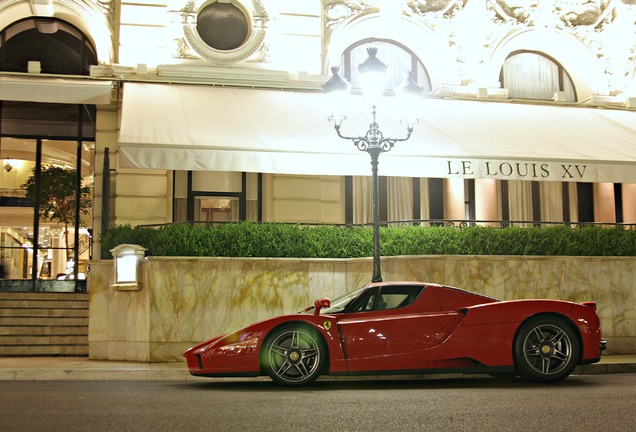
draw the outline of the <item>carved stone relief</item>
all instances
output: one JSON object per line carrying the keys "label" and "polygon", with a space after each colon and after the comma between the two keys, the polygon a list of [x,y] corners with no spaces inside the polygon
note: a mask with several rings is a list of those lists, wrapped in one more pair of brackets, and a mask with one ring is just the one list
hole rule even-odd
{"label": "carved stone relief", "polygon": [[[595,25],[599,23],[604,16],[612,0],[600,0],[588,1],[580,0],[576,2],[568,2],[572,5],[567,9],[563,9],[557,6],[557,10],[561,12],[561,18],[565,24],[574,26]],[[562,0],[556,3],[564,3]]]}
{"label": "carved stone relief", "polygon": [[570,26],[580,26],[599,25],[605,17],[612,3],[612,0],[488,0],[499,17],[505,21],[513,21],[524,24],[535,25],[555,17],[561,20],[563,25]]}
{"label": "carved stone relief", "polygon": [[[359,14],[380,5],[381,2],[371,0],[367,1],[359,0],[327,0],[324,4],[325,28],[331,29],[340,23],[355,15]],[[403,13],[407,15],[417,15],[422,16],[433,13],[440,14],[447,14],[461,8],[469,0],[411,0],[404,2]]]}
{"label": "carved stone relief", "polygon": [[442,13],[446,13],[457,7],[461,7],[469,0],[413,0],[407,2],[407,6],[416,14],[420,15],[432,12]]}
{"label": "carved stone relief", "polygon": [[331,29],[343,21],[344,21],[350,17],[366,10],[372,7],[367,2],[360,0],[329,0],[324,3],[324,9],[325,29]]}

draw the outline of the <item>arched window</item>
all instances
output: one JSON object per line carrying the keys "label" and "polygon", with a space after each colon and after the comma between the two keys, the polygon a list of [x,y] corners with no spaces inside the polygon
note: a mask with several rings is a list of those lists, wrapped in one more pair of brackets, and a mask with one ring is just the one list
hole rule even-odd
{"label": "arched window", "polygon": [[367,48],[373,47],[378,48],[377,58],[389,66],[389,68],[386,85],[388,90],[393,88],[403,81],[408,73],[412,73],[413,80],[427,93],[431,91],[431,84],[429,76],[424,66],[414,53],[404,46],[393,41],[378,39],[367,39],[350,46],[343,54],[341,61],[341,70],[345,79],[350,82],[354,91],[360,89],[358,66],[365,61],[368,55]]}
{"label": "arched window", "polygon": [[509,97],[515,99],[553,100],[555,93],[561,92],[559,101],[577,102],[577,95],[572,81],[566,70],[555,60],[541,53],[523,51],[511,53],[505,61],[500,74],[501,87],[508,88]]}
{"label": "arched window", "polygon": [[82,32],[70,24],[57,19],[36,17],[18,21],[0,32],[0,70],[10,72],[27,72],[28,61],[40,61],[41,73],[76,75],[90,75],[90,65],[97,65],[96,51],[92,44]]}

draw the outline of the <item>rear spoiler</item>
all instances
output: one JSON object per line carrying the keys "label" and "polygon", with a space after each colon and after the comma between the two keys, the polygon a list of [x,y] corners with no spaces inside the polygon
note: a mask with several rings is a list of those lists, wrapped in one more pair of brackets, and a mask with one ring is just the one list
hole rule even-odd
{"label": "rear spoiler", "polygon": [[579,304],[581,304],[581,305],[593,308],[594,311],[598,310],[597,309],[597,303],[593,301],[586,301]]}

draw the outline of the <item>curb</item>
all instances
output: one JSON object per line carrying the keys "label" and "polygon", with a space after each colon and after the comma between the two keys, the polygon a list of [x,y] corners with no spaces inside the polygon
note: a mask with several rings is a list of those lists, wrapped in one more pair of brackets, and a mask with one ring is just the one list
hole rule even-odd
{"label": "curb", "polygon": [[[72,365],[60,364],[54,367],[47,367],[45,358],[40,365],[29,367],[21,367],[14,365],[3,365],[0,359],[0,381],[152,381],[203,382],[235,380],[240,378],[213,378],[197,377],[190,375],[185,364],[180,363],[167,365],[160,364],[134,363],[128,364],[116,363],[110,366],[102,362],[92,365],[88,360]],[[636,363],[628,362],[601,362],[596,364],[577,367],[572,375],[596,375],[609,374],[636,373]],[[320,380],[332,380],[336,381],[364,379],[368,380],[397,379],[413,379],[438,378],[442,376],[450,376],[443,374],[417,375],[408,376],[401,375],[391,376],[337,377],[324,376]],[[452,374],[453,378],[477,376],[474,374]],[[267,377],[257,377],[249,380],[267,379]],[[17,358],[13,363],[20,362]]]}

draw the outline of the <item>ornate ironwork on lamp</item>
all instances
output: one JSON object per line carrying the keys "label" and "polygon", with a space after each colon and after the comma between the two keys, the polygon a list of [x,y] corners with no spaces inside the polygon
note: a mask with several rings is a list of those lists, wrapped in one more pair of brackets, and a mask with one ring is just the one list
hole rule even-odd
{"label": "ornate ironwork on lamp", "polygon": [[[334,124],[334,129],[339,137],[353,142],[357,149],[370,154],[372,167],[373,211],[373,273],[372,282],[382,282],[380,256],[379,201],[378,162],[381,153],[390,151],[396,143],[408,140],[411,136],[415,125],[418,121],[417,117],[409,117],[402,120],[406,127],[406,136],[399,138],[385,137],[381,131],[376,120],[377,106],[380,102],[385,91],[386,83],[386,72],[389,67],[377,58],[377,48],[367,48],[368,58],[357,67],[360,74],[361,86],[366,99],[371,105],[372,121],[366,133],[360,136],[346,136],[341,133],[341,126],[346,119],[346,115],[332,113],[327,119]],[[339,74],[339,68],[335,67],[331,71],[333,76],[323,85],[323,93],[330,95],[336,94],[343,95],[349,93],[350,85]],[[406,82],[399,86],[400,93],[422,97],[423,89],[417,85],[409,74]]]}

